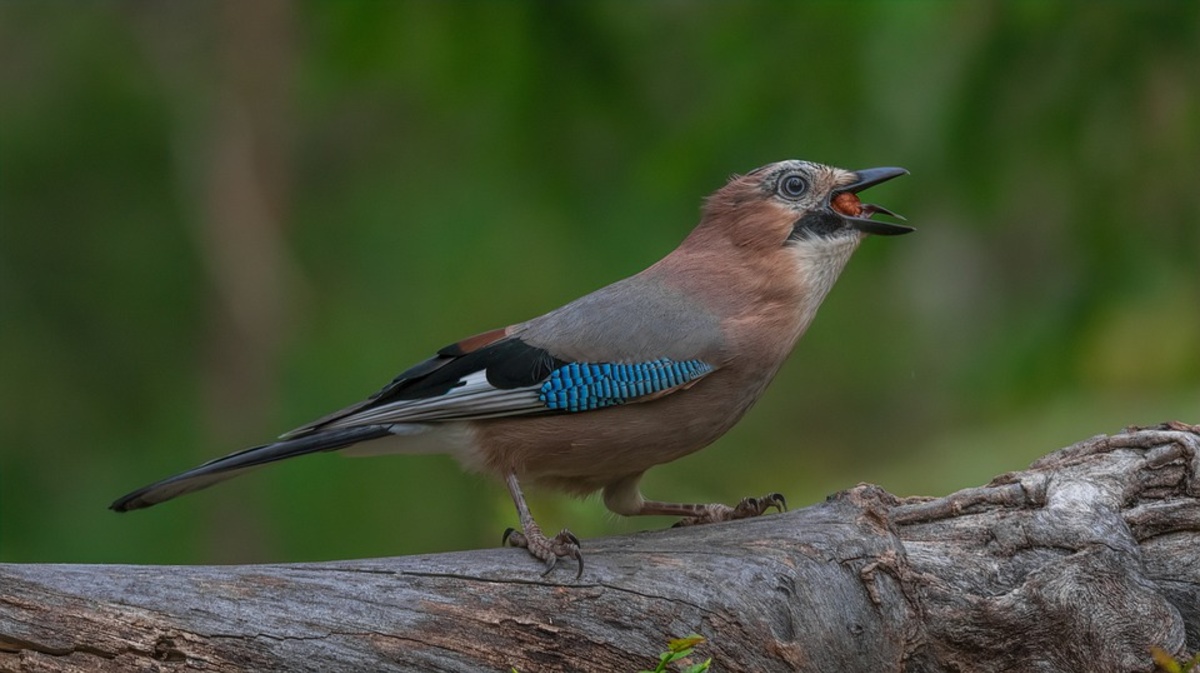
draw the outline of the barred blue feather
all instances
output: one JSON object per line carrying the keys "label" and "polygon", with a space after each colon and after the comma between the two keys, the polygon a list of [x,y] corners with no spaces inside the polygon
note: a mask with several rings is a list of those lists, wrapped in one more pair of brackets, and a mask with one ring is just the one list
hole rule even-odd
{"label": "barred blue feather", "polygon": [[566,364],[552,371],[540,389],[539,398],[550,410],[572,412],[588,411],[621,404],[645,396],[663,392],[686,384],[711,372],[714,367],[700,360],[673,361],[667,357],[647,362],[626,364],[616,363],[595,363],[579,362]]}

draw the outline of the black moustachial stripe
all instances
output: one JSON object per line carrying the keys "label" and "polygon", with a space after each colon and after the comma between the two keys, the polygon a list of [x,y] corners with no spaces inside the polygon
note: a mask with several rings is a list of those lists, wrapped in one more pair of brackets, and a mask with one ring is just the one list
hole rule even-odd
{"label": "black moustachial stripe", "polygon": [[813,210],[794,222],[792,231],[788,238],[789,242],[797,241],[807,236],[818,236],[827,237],[844,228],[846,223],[840,216],[827,210]]}

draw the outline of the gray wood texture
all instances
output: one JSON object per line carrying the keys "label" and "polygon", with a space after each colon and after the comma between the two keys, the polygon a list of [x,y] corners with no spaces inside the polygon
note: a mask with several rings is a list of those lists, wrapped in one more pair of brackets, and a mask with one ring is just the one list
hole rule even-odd
{"label": "gray wood texture", "polygon": [[695,654],[714,658],[713,671],[1152,671],[1151,645],[1177,655],[1200,650],[1200,426],[1171,423],[1086,440],[1042,458],[1029,468],[943,498],[898,498],[873,485],[861,485],[805,509],[745,521],[585,540],[586,568],[580,581],[569,563],[545,575],[523,549],[494,549],[411,557],[247,566],[0,565],[0,671],[511,671],[634,671],[652,667],[668,639],[696,632],[708,638]]}

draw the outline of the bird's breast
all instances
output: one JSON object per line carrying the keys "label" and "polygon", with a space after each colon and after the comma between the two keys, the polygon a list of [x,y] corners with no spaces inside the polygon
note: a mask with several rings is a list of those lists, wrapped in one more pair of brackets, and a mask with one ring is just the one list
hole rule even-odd
{"label": "bird's breast", "polygon": [[519,418],[499,418],[474,422],[475,437],[490,470],[501,475],[513,470],[521,477],[569,491],[587,494],[619,478],[641,473],[653,466],[669,462],[709,445],[731,428],[760,396],[765,384],[762,376],[747,376],[734,368],[714,372],[687,389],[644,403],[633,403],[594,411]]}

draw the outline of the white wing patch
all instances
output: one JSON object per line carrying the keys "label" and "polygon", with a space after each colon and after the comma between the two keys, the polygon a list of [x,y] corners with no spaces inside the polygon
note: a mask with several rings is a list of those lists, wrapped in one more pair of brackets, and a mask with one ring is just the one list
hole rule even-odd
{"label": "white wing patch", "polygon": [[489,418],[546,411],[547,407],[539,398],[540,385],[509,389],[498,389],[488,383],[485,370],[467,375],[460,384],[444,394],[435,397],[403,400],[398,400],[352,414],[329,424],[329,427],[432,421],[460,420]]}

